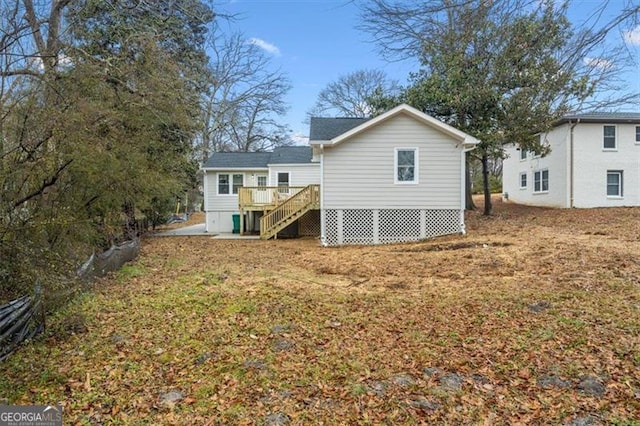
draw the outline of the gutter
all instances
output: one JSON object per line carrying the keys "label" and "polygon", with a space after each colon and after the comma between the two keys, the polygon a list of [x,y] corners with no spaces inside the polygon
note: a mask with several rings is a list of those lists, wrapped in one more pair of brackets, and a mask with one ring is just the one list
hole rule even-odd
{"label": "gutter", "polygon": [[569,147],[570,151],[569,156],[570,154],[569,174],[570,172],[569,181],[569,193],[570,197],[569,208],[574,208],[574,129],[576,125],[580,123],[579,117],[575,122],[567,121],[570,126],[570,142]]}

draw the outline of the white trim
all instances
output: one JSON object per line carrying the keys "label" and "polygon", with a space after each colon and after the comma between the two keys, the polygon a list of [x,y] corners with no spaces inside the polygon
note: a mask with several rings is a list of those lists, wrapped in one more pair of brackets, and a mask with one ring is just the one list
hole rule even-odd
{"label": "white trim", "polygon": [[[520,172],[518,176],[519,180],[519,189],[523,190],[527,189],[528,185],[528,174],[525,170],[525,172]],[[525,184],[523,187],[522,183],[522,179],[523,175],[525,178]]]}
{"label": "white trim", "polygon": [[636,125],[634,128],[634,137],[635,143],[636,145],[640,145],[640,125]]}
{"label": "white trim", "polygon": [[[394,168],[393,172],[394,184],[401,185],[419,185],[419,147],[394,147]],[[414,179],[410,181],[402,181],[398,180],[398,151],[414,151]]]}
{"label": "white trim", "polygon": [[[287,182],[286,186],[290,187],[291,185],[292,187],[292,173],[289,171],[277,171],[276,174],[276,182],[275,180],[276,185],[274,185],[280,187],[279,176],[281,174],[287,174]],[[284,186],[286,185],[281,185]]]}
{"label": "white trim", "polygon": [[[617,151],[618,149],[618,130],[617,125],[611,124],[603,124],[602,129],[602,150],[605,151],[611,152],[612,151]],[[604,132],[606,127],[613,127],[614,129],[614,139],[615,145],[613,148],[609,148],[605,147],[605,136]]]}
{"label": "white trim", "polygon": [[215,172],[222,171],[232,173],[236,171],[244,172],[245,171],[266,171],[270,170],[268,168],[258,167],[232,167],[234,168],[226,167],[204,167],[200,170],[207,171],[217,171]]}
{"label": "white trim", "polygon": [[[242,176],[242,182],[241,187],[244,186],[246,179],[245,173],[223,172],[219,172],[215,174],[216,176],[215,182],[216,186],[216,196],[226,197],[231,196],[236,196],[239,194],[233,192],[233,178],[236,174]],[[229,175],[229,181],[228,183],[229,187],[229,193],[220,193],[219,190],[220,186],[219,181],[219,175]]]}
{"label": "white trim", "polygon": [[308,163],[272,163],[268,164],[269,168],[276,167],[302,167],[315,166],[319,166],[320,162],[310,162]]}
{"label": "white trim", "polygon": [[[608,199],[624,199],[624,171],[619,169],[617,170],[606,170],[606,179],[605,194]],[[618,194],[614,195],[609,195],[608,192],[609,185],[608,178],[609,174],[618,174],[619,178],[617,189],[618,189]]]}
{"label": "white trim", "polygon": [[[547,194],[549,191],[550,184],[549,180],[550,178],[549,169],[547,168],[542,168],[533,171],[532,180],[533,188],[533,194]],[[540,190],[536,191],[536,187],[535,184],[536,180],[535,177],[536,173],[540,173]],[[547,189],[542,189],[543,187],[543,172],[546,171],[547,173]]]}
{"label": "white trim", "polygon": [[466,208],[466,169],[466,153],[463,149],[461,152],[461,179],[460,202],[460,207],[463,212],[463,216],[462,218],[464,221],[464,211]]}
{"label": "white trim", "polygon": [[321,145],[320,148],[320,206],[320,241],[322,246],[327,246],[326,231],[326,212],[324,208],[325,201],[324,200],[324,146]]}
{"label": "white trim", "polygon": [[465,149],[473,149],[480,141],[473,137],[416,109],[405,104],[402,104],[398,106],[342,134],[337,136],[329,141],[310,141],[310,145],[336,145],[382,122],[387,120],[392,117],[401,114],[405,114],[410,116],[448,135],[457,141],[465,145]]}
{"label": "white trim", "polygon": [[[519,158],[522,163],[528,159],[528,151],[522,148],[520,148],[519,151]],[[524,153],[524,159],[522,155],[522,154]]]}

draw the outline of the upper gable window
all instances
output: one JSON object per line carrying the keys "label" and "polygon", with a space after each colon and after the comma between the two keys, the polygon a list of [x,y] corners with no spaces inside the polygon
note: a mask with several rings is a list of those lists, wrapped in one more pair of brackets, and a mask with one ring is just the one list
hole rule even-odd
{"label": "upper gable window", "polygon": [[612,150],[617,149],[616,136],[616,126],[610,125],[604,125],[603,128],[603,149]]}
{"label": "upper gable window", "polygon": [[527,157],[528,151],[522,148],[520,150],[520,160],[522,161],[527,159]]}
{"label": "upper gable window", "polygon": [[394,182],[397,184],[418,184],[418,148],[395,148],[395,177]]}

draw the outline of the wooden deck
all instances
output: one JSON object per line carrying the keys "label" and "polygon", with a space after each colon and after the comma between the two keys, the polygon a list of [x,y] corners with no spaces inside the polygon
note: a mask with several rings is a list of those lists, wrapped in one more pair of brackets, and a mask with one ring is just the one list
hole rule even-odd
{"label": "wooden deck", "polygon": [[298,186],[294,187],[284,186],[280,187],[274,186],[264,186],[262,187],[240,187],[238,193],[239,207],[240,211],[269,211],[281,204],[291,197],[305,188],[304,186]]}
{"label": "wooden deck", "polygon": [[[244,218],[246,211],[249,215],[250,221],[253,221],[254,213],[259,211],[264,213],[260,220],[260,236],[264,239],[276,237],[278,232],[293,223],[311,210],[319,208],[320,185],[309,185],[305,187],[241,187],[238,194],[240,217]],[[240,234],[244,235],[244,220],[240,220]]]}

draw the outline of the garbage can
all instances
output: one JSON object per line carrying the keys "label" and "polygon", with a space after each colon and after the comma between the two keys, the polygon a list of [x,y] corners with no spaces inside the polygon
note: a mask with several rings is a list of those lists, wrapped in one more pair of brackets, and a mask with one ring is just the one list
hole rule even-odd
{"label": "garbage can", "polygon": [[234,214],[232,215],[233,225],[233,230],[232,232],[236,234],[240,233],[240,215],[238,214]]}

